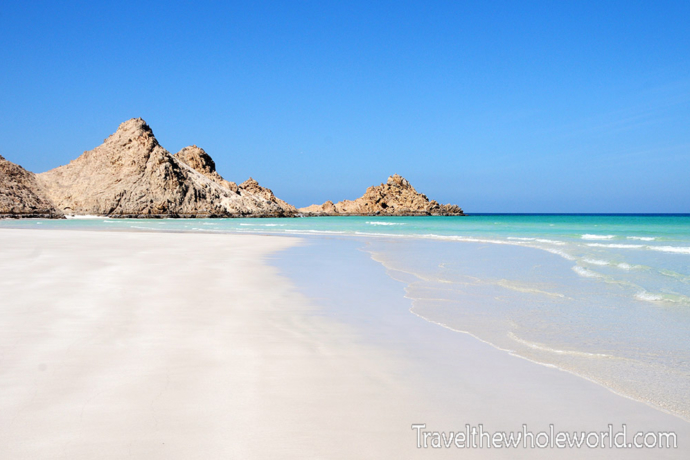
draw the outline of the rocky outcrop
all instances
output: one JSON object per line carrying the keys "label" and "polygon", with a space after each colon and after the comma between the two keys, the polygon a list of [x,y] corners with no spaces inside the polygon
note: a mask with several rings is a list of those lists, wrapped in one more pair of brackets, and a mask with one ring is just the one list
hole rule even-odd
{"label": "rocky outcrop", "polygon": [[217,183],[236,192],[238,191],[238,187],[236,183],[225,180],[217,173],[215,163],[211,157],[202,149],[194,145],[184,148],[174,155],[175,158],[200,173]]}
{"label": "rocky outcrop", "polygon": [[217,172],[215,168],[215,163],[209,155],[202,149],[195,145],[186,147],[173,156],[186,165],[224,187],[241,196],[258,198],[274,205],[281,209],[285,216],[289,216],[293,215],[298,211],[295,207],[282,200],[278,199],[270,189],[260,186],[256,180],[250,178],[238,186],[235,182],[230,182],[222,178]]}
{"label": "rocky outcrop", "polygon": [[209,155],[197,146],[187,147],[173,156],[159,144],[151,129],[144,120],[137,118],[122,123],[116,132],[105,140],[103,144],[83,154],[68,164],[38,175],[38,181],[53,202],[68,215],[99,215],[117,217],[273,217],[292,216],[296,209],[275,198],[269,189],[270,197],[264,192],[256,194],[222,178],[215,170],[215,164]]}
{"label": "rocky outcrop", "polygon": [[13,218],[63,218],[64,216],[48,198],[38,183],[34,174],[0,156],[0,218],[6,217]]}
{"label": "rocky outcrop", "polygon": [[276,197],[270,189],[260,186],[257,181],[250,177],[250,178],[241,184],[239,186],[240,193],[245,193],[254,196],[260,197],[272,203],[274,203],[286,212],[293,214],[297,213],[297,209],[293,206],[282,200]]}
{"label": "rocky outcrop", "polygon": [[418,193],[407,180],[396,174],[389,177],[386,184],[369,187],[363,196],[353,201],[345,200],[334,204],[331,200],[321,205],[312,205],[298,210],[301,214],[307,216],[369,215],[411,216],[424,215],[463,216],[464,214],[461,208],[456,205],[449,204],[443,205],[429,199],[423,194]]}

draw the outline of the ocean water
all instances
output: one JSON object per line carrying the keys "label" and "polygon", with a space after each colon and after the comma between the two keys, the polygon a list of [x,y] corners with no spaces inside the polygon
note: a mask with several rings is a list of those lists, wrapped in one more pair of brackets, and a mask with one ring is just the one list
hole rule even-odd
{"label": "ocean water", "polygon": [[94,219],[0,221],[0,227],[155,231],[240,232],[358,238],[362,249],[383,265],[390,276],[404,283],[406,295],[412,302],[411,313],[445,328],[467,333],[517,356],[572,372],[599,383],[623,395],[639,400],[690,420],[690,215],[476,215],[463,217],[337,217],[281,219],[186,219],[154,220]]}

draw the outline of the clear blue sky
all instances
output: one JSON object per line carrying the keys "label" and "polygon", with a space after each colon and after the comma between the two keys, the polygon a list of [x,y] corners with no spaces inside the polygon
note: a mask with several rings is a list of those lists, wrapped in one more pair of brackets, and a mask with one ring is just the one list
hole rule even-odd
{"label": "clear blue sky", "polygon": [[0,154],[37,173],[53,168],[100,144],[124,120],[140,116],[150,124],[162,145],[173,153],[193,143],[209,151],[223,176],[239,183],[251,175],[282,198],[299,206],[360,196],[367,186],[379,183],[395,172],[407,177],[417,189],[442,202],[455,202],[470,212],[690,212],[690,2],[638,1],[564,2],[297,1],[291,2],[21,2],[4,0],[0,13]]}

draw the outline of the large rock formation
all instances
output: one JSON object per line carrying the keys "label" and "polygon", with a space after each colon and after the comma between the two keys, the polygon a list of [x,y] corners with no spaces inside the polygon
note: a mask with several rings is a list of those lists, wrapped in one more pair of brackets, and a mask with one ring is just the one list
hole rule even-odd
{"label": "large rock formation", "polygon": [[63,218],[63,215],[48,198],[38,183],[34,174],[17,165],[6,160],[0,155],[0,218],[6,217],[17,218]]}
{"label": "large rock formation", "polygon": [[215,170],[215,164],[208,154],[196,146],[187,147],[173,156],[158,143],[151,129],[141,118],[129,120],[121,124],[116,132],[105,140],[103,144],[83,154],[68,164],[38,175],[38,180],[54,203],[68,215],[98,215],[120,217],[269,217],[292,216],[296,212],[295,208],[274,197],[271,191],[257,186],[262,193],[254,193],[255,187],[244,188],[222,178]]}
{"label": "large rock formation", "polygon": [[425,215],[464,216],[463,210],[456,205],[447,204],[443,205],[429,199],[423,194],[418,193],[407,180],[396,174],[389,177],[386,184],[369,187],[363,196],[353,201],[345,200],[334,204],[331,200],[321,205],[313,205],[299,209],[300,214],[308,216],[368,215],[414,216]]}

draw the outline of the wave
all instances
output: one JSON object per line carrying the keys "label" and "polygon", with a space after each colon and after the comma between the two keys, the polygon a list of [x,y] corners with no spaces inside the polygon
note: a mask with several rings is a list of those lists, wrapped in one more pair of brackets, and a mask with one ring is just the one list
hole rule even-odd
{"label": "wave", "polygon": [[541,249],[559,256],[567,260],[575,260],[575,257],[574,257],[567,253],[558,249],[550,248],[536,247],[539,249]]}
{"label": "wave", "polygon": [[504,279],[501,279],[495,283],[495,284],[504,288],[519,292],[526,293],[539,294],[554,297],[562,298],[566,298],[566,296],[560,293],[546,291],[529,286],[522,283]]}
{"label": "wave", "polygon": [[593,247],[615,248],[624,249],[642,249],[640,248],[662,252],[682,254],[690,254],[690,247],[686,246],[654,246],[650,245],[628,244],[610,244],[594,243],[590,243],[586,246]]}
{"label": "wave", "polygon": [[[498,244],[517,245],[520,243],[511,243],[504,240],[499,240],[486,238],[468,237],[452,235],[444,236],[445,235],[427,234],[422,235],[409,235],[414,237],[417,236],[424,238],[445,240],[454,241],[472,242],[487,243]],[[407,236],[405,235],[394,235],[397,236]]]}
{"label": "wave", "polygon": [[628,236],[627,239],[645,241],[653,241],[657,238],[655,237],[646,237],[632,236]]}
{"label": "wave", "polygon": [[679,294],[665,293],[655,293],[649,292],[643,289],[643,290],[635,294],[635,298],[639,300],[656,303],[663,302],[686,305],[690,305],[690,298]]}
{"label": "wave", "polygon": [[578,356],[590,357],[607,358],[611,358],[614,356],[608,354],[600,353],[593,353],[580,351],[570,350],[562,350],[549,347],[545,345],[525,340],[518,337],[512,332],[508,332],[507,336],[513,340],[526,346],[530,348],[542,351],[546,351],[551,353],[567,355]]}
{"label": "wave", "polygon": [[305,229],[301,230],[293,229],[286,229],[285,231],[286,233],[301,234],[343,234],[347,233],[343,231],[335,231],[317,230],[313,230]]}
{"label": "wave", "polygon": [[77,220],[98,219],[108,219],[110,218],[106,216],[90,215],[65,215],[65,218],[69,220],[73,219]]}
{"label": "wave", "polygon": [[594,243],[590,243],[586,246],[593,247],[615,248],[624,249],[636,249],[643,248],[646,247],[642,245],[630,244],[610,244]]}
{"label": "wave", "polygon": [[674,278],[677,280],[686,284],[690,284],[690,276],[675,272],[671,270],[663,269],[659,270],[659,272],[663,275]]}
{"label": "wave", "polygon": [[582,259],[583,262],[594,265],[605,266],[610,265],[610,262],[603,260],[584,258],[586,259]]}
{"label": "wave", "polygon": [[649,249],[657,251],[672,253],[686,254],[690,254],[690,247],[663,246],[647,246]]}
{"label": "wave", "polygon": [[609,240],[615,238],[615,235],[603,235],[587,234],[583,234],[580,239],[589,240]]}
{"label": "wave", "polygon": [[404,223],[400,223],[384,222],[372,221],[374,222],[366,222],[367,224],[372,225],[393,226],[394,225],[405,225]]}
{"label": "wave", "polygon": [[562,241],[553,240],[549,239],[532,237],[507,237],[508,240],[522,241],[526,241],[528,242],[532,241],[550,244],[559,245],[565,245],[566,243]]}
{"label": "wave", "polygon": [[610,266],[619,268],[627,271],[640,268],[644,268],[643,266],[637,265],[633,265],[623,262],[614,262],[603,260],[597,259],[583,258],[582,262],[592,265],[603,266]]}
{"label": "wave", "polygon": [[538,238],[534,240],[538,242],[545,243],[559,245],[564,245],[567,243],[560,241],[550,240],[548,239]]}
{"label": "wave", "polygon": [[574,271],[579,275],[583,277],[590,278],[600,278],[603,276],[602,275],[586,268],[582,267],[578,265],[579,266],[575,266],[571,269]]}

